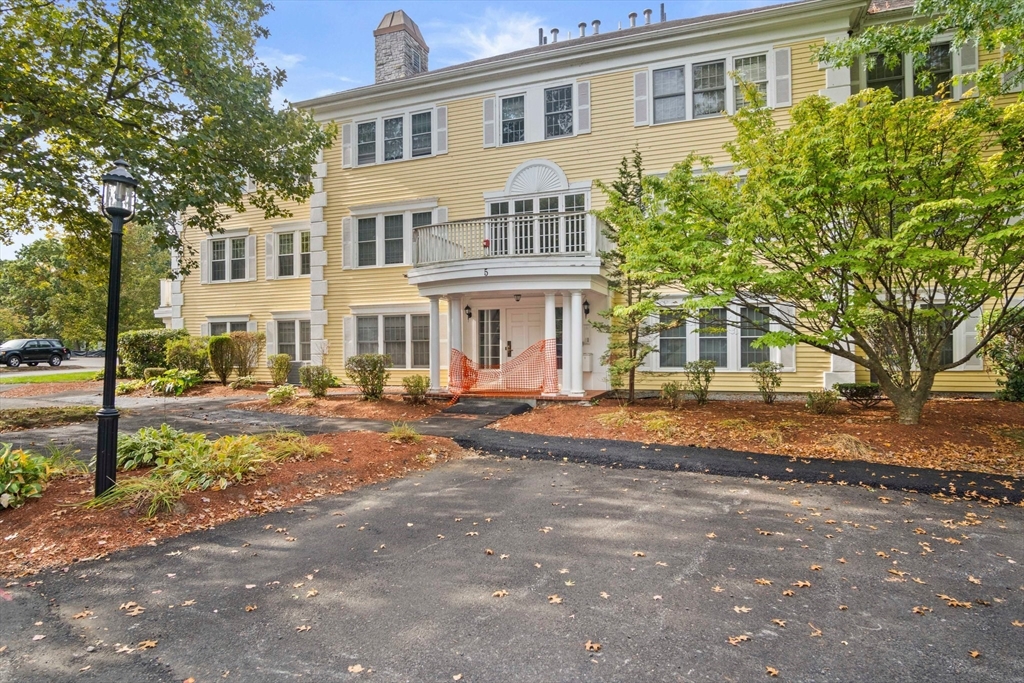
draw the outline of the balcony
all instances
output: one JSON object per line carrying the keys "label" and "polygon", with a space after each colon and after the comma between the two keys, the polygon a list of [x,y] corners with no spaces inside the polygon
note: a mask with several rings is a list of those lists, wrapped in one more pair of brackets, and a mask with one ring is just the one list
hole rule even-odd
{"label": "balcony", "polygon": [[585,212],[508,215],[457,221],[418,227],[413,230],[413,267],[418,268],[469,261],[538,258],[576,258],[597,256],[594,218]]}

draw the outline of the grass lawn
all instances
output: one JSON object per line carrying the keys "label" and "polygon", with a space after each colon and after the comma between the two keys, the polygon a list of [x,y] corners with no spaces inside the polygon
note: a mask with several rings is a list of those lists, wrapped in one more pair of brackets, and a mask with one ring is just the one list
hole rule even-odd
{"label": "grass lawn", "polygon": [[27,429],[60,425],[90,420],[94,418],[97,411],[97,407],[87,406],[72,406],[68,407],[48,407],[0,410],[0,432],[22,429]]}
{"label": "grass lawn", "polygon": [[19,376],[17,375],[0,377],[0,385],[17,384],[31,384],[61,382],[87,381],[92,379],[96,375],[96,371],[82,371],[41,375]]}

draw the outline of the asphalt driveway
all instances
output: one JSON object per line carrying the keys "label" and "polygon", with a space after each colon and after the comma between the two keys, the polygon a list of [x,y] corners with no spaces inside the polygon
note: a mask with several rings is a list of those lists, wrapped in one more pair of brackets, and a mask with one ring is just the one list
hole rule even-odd
{"label": "asphalt driveway", "polygon": [[935,500],[919,494],[635,469],[610,469],[578,463],[472,457],[418,475],[274,514],[245,520],[27,579],[6,588],[0,605],[0,681],[350,681],[755,681],[759,680],[820,681],[1024,681],[1024,598],[1024,509]]}

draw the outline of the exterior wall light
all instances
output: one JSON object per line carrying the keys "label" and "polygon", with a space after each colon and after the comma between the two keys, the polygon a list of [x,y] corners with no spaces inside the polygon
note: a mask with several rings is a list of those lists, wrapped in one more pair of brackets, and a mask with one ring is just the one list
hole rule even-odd
{"label": "exterior wall light", "polygon": [[470,319],[472,318],[472,311],[469,305],[467,304],[463,309],[467,318]]}
{"label": "exterior wall light", "polygon": [[585,317],[589,316],[590,310],[590,306],[589,301],[585,299],[582,304],[583,310]]}
{"label": "exterior wall light", "polygon": [[521,300],[521,294],[516,294],[514,295],[514,299],[517,303],[518,302]]}

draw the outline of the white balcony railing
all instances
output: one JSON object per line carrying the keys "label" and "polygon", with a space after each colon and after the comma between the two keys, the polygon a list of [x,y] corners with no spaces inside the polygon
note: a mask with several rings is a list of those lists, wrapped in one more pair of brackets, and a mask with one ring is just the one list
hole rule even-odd
{"label": "white balcony railing", "polygon": [[414,267],[466,260],[535,256],[595,256],[593,222],[586,212],[518,214],[457,221],[418,227],[413,230],[413,249]]}

